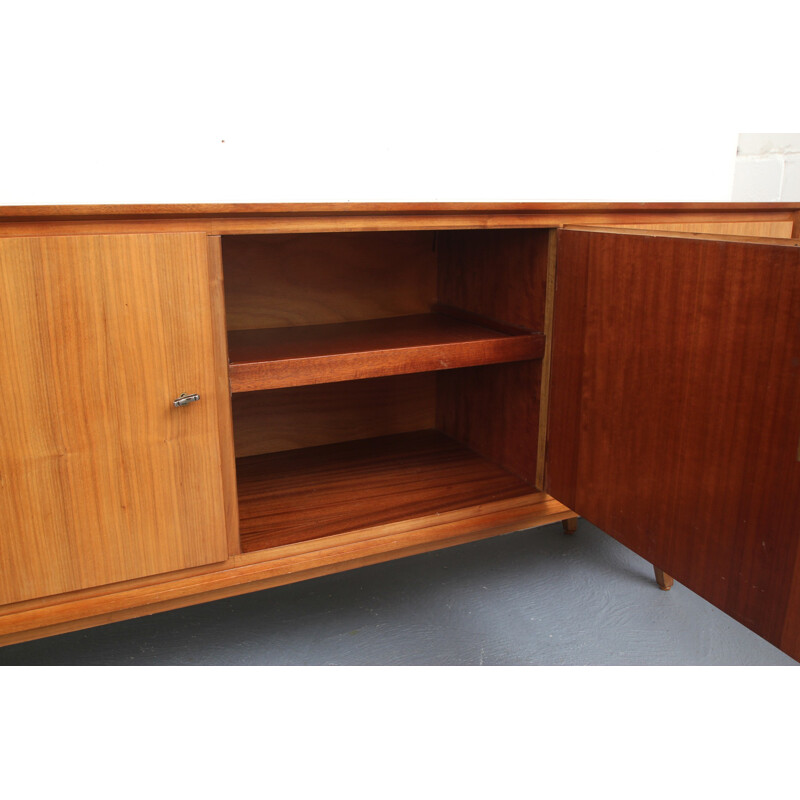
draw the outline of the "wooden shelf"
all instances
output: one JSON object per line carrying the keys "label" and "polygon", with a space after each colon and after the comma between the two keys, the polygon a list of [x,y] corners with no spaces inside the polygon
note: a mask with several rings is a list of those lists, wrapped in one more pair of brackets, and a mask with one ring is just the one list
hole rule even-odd
{"label": "wooden shelf", "polygon": [[432,313],[343,323],[253,330],[228,331],[231,390],[241,392],[324,383],[541,358],[544,352],[544,335],[522,331],[501,331],[443,314]]}
{"label": "wooden shelf", "polygon": [[242,552],[249,552],[454,510],[536,493],[535,489],[514,475],[484,459],[438,431],[427,430],[416,432],[237,459],[237,474]]}

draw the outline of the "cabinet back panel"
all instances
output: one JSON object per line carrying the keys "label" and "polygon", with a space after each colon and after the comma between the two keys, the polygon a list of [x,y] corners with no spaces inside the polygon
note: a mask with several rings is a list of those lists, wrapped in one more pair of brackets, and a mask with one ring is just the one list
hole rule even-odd
{"label": "cabinet back panel", "polygon": [[435,376],[431,372],[409,375],[261,391],[232,395],[236,457],[248,456],[433,428],[435,424]]}
{"label": "cabinet back panel", "polygon": [[439,255],[438,296],[439,303],[459,308],[495,321],[540,332],[544,330],[544,324],[549,232],[545,229],[532,230],[488,230],[442,232],[436,242]]}
{"label": "cabinet back panel", "polygon": [[239,330],[333,323],[427,313],[436,299],[436,271],[435,234],[431,232],[381,232],[223,237],[223,259],[228,330]]}

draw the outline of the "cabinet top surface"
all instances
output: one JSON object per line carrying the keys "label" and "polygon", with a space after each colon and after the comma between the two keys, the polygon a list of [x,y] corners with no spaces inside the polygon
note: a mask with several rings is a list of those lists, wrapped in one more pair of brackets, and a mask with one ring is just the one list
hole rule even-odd
{"label": "cabinet top surface", "polygon": [[551,214],[583,212],[622,213],[672,212],[682,214],[697,212],[800,212],[800,203],[739,203],[727,202],[681,203],[674,202],[662,203],[545,202],[493,203],[466,202],[452,203],[385,203],[264,203],[204,204],[57,205],[0,206],[0,219],[15,220],[123,219],[140,218],[257,217],[271,216],[371,215],[512,214]]}

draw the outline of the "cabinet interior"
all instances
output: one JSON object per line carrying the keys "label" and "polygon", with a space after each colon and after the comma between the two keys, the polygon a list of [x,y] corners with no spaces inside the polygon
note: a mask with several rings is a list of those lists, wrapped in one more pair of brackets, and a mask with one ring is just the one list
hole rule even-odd
{"label": "cabinet interior", "polygon": [[221,237],[242,551],[247,552],[393,523],[400,525],[441,513],[535,493],[549,235],[547,230],[473,230],[467,231],[282,234]]}

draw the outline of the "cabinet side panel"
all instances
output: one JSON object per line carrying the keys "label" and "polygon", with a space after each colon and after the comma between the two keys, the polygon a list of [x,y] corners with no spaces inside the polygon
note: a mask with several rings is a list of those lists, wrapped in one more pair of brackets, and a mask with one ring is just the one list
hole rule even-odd
{"label": "cabinet side panel", "polygon": [[[0,394],[5,402],[0,424],[0,603],[12,602],[225,560],[227,553],[221,488],[215,378],[211,330],[206,237],[198,234],[60,237],[0,241]],[[183,392],[200,394],[202,401],[177,410],[171,401]]]}
{"label": "cabinet side panel", "polygon": [[437,374],[437,426],[440,430],[490,461],[501,466],[534,486],[536,481],[541,365],[541,360],[444,371]]}
{"label": "cabinet side panel", "polygon": [[548,240],[545,313],[544,320],[545,350],[541,368],[542,372],[540,386],[539,416],[537,448],[536,486],[542,488],[545,484],[546,468],[547,434],[549,419],[550,381],[552,366],[553,317],[555,301],[556,273],[557,230],[550,230]]}
{"label": "cabinet side panel", "polygon": [[219,437],[226,524],[229,555],[240,553],[238,502],[236,482],[235,461],[227,337],[221,243],[221,237],[217,236],[207,236],[213,340],[217,389],[216,398],[218,411]]}
{"label": "cabinet side panel", "polygon": [[547,484],[549,493],[775,645],[781,646],[797,576],[800,506],[800,403],[800,252],[796,247],[631,235],[562,231],[559,239]]}
{"label": "cabinet side panel", "polygon": [[[439,233],[438,242],[438,302],[496,322],[539,332],[544,331],[549,241],[549,230],[452,231]],[[536,485],[542,360],[442,372],[437,375],[437,426],[445,433],[491,461],[504,467],[532,485]]]}

